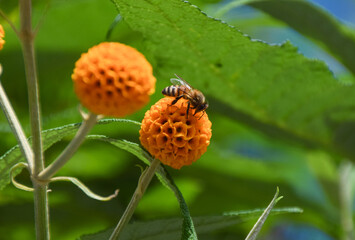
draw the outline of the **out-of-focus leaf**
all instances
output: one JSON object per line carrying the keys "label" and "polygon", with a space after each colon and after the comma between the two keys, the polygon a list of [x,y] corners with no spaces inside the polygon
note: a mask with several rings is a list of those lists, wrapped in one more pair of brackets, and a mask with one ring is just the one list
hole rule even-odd
{"label": "out-of-focus leaf", "polygon": [[[123,240],[142,239],[147,240],[177,240],[181,239],[179,234],[181,231],[181,219],[164,219],[162,220],[156,220],[148,222],[135,222],[127,226],[124,230],[120,238]],[[221,215],[200,217],[192,218],[195,224],[196,230],[199,234],[212,232],[230,226],[257,218],[264,212],[260,208],[255,210],[227,212]],[[114,229],[109,229],[102,232],[94,234],[82,236],[81,240],[99,240],[108,239],[113,230]],[[300,213],[303,211],[298,208],[281,208],[277,209],[273,209],[270,214],[271,215],[290,213]]]}
{"label": "out-of-focus leaf", "polygon": [[210,102],[210,111],[220,112],[255,129],[259,130],[275,138],[310,147],[320,147],[332,152],[338,152],[355,160],[355,150],[353,146],[355,142],[355,87],[341,84],[335,80],[332,74],[323,62],[308,59],[298,53],[296,48],[288,42],[280,46],[270,45],[257,41],[253,41],[234,28],[216,19],[208,17],[197,8],[189,3],[178,0],[165,1],[161,0],[154,1],[140,0],[114,0],[124,20],[136,31],[141,32],[146,39],[145,44],[156,58],[156,69],[159,76],[163,79],[167,79],[177,73],[209,96]]}
{"label": "out-of-focus leaf", "polygon": [[[224,126],[214,133],[207,154],[203,155],[200,160],[195,163],[198,170],[191,168],[191,174],[194,174],[196,178],[203,177],[206,172],[209,177],[200,180],[209,186],[216,178],[222,178],[219,184],[223,186],[226,190],[229,188],[238,189],[235,191],[245,193],[242,197],[238,195],[231,195],[227,197],[233,199],[233,197],[238,198],[238,203],[242,204],[243,201],[246,205],[251,199],[257,199],[255,196],[256,192],[262,193],[265,190],[257,189],[247,184],[252,184],[259,185],[263,189],[262,185],[271,187],[276,185],[281,186],[287,193],[287,200],[292,200],[296,202],[300,201],[313,209],[318,209],[323,215],[320,217],[325,220],[336,219],[338,213],[338,209],[334,203],[333,194],[328,195],[327,188],[322,181],[331,182],[335,180],[333,174],[337,174],[337,172],[324,175],[323,171],[335,171],[335,169],[329,169],[328,163],[334,164],[329,156],[324,153],[312,156],[312,161],[314,166],[310,166],[310,162],[308,154],[316,152],[310,151],[306,153],[302,150],[276,141],[271,141],[252,130],[244,128],[229,119],[220,116],[212,118],[214,126]],[[210,186],[210,192],[218,191],[218,184],[214,188]],[[252,204],[259,204],[261,201],[256,201]],[[238,184],[241,180],[246,186],[243,184]],[[313,168],[317,169],[316,174]],[[192,172],[197,172],[202,174],[197,174]],[[204,199],[209,196],[203,196]],[[216,177],[212,177],[215,173]],[[233,208],[233,205],[228,206]],[[236,186],[239,185],[240,189]]]}
{"label": "out-of-focus leaf", "polygon": [[279,20],[284,22],[302,34],[316,40],[320,43],[341,62],[355,75],[355,55],[353,54],[355,51],[355,31],[342,24],[330,14],[320,7],[313,4],[309,1],[299,0],[291,0],[293,1],[285,0],[250,0],[248,1],[244,1],[244,5],[249,2],[249,5],[266,13]]}
{"label": "out-of-focus leaf", "polygon": [[[180,208],[183,219],[182,226],[183,224],[181,239],[192,240],[198,238],[195,231],[194,224],[191,218],[188,207],[180,191],[167,171],[163,166],[160,166],[157,171],[157,175],[162,184],[172,190],[176,197],[180,205]],[[150,163],[153,159],[148,153],[137,144],[125,140],[121,140],[110,138],[100,135],[91,135],[87,138],[92,139],[99,140],[107,142],[117,147],[127,151],[135,155],[141,160],[146,163]]]}
{"label": "out-of-focus leaf", "polygon": [[[4,155],[0,157],[0,190],[4,188],[10,181],[10,175],[9,177],[10,170],[14,165],[24,160],[23,159],[20,149],[17,145],[4,154]],[[66,136],[74,134],[79,127],[80,127],[81,123],[73,123],[75,124],[70,124],[63,126],[51,129],[42,131],[42,135],[43,149],[45,150],[52,146],[55,143],[62,140]],[[140,126],[140,123],[134,121],[123,119],[103,119],[98,122],[98,124],[108,124],[117,122],[126,123],[132,123]],[[19,173],[15,172],[14,176]]]}
{"label": "out-of-focus leaf", "polygon": [[339,238],[334,238],[329,235],[321,230],[311,226],[303,224],[281,224],[275,228],[263,239],[268,240],[301,240],[299,239],[306,240],[334,240]]}

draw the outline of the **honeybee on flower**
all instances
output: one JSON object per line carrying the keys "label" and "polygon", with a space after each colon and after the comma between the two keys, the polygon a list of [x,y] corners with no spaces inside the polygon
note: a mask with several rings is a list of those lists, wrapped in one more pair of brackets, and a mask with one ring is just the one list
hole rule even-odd
{"label": "honeybee on flower", "polygon": [[187,111],[186,115],[188,118],[189,109],[195,109],[195,111],[193,115],[194,116],[199,112],[203,111],[203,114],[199,117],[201,118],[205,113],[205,111],[208,107],[209,106],[205,97],[202,92],[196,89],[195,89],[183,79],[175,73],[176,78],[171,78],[170,80],[173,85],[167,87],[162,90],[162,94],[166,96],[176,97],[175,98],[172,102],[171,105],[173,105],[179,100],[182,98],[188,100]]}

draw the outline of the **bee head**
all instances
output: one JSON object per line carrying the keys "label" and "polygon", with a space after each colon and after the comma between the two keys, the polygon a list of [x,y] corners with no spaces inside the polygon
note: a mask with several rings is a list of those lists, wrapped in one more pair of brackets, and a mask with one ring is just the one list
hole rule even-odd
{"label": "bee head", "polygon": [[206,102],[202,104],[201,105],[201,110],[200,111],[206,110],[208,108],[209,104]]}
{"label": "bee head", "polygon": [[203,111],[207,109],[209,105],[207,102],[204,102],[204,103],[197,106],[195,112],[195,114],[194,115],[199,112]]}

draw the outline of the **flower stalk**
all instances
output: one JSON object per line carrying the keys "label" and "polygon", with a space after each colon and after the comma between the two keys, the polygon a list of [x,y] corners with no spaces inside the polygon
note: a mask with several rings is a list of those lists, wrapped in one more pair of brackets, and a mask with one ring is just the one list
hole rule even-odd
{"label": "flower stalk", "polygon": [[113,232],[110,237],[110,240],[117,240],[120,234],[124,228],[131,218],[140,200],[144,194],[154,175],[157,169],[160,165],[160,161],[158,159],[154,159],[151,163],[149,167],[143,172],[138,182],[137,188],[136,189],[132,197],[130,202],[122,216],[118,224],[115,228]]}
{"label": "flower stalk", "polygon": [[[1,83],[0,84],[0,105],[4,112],[4,113],[13,132],[19,145],[21,151],[28,163],[28,168],[30,172],[32,172],[33,166],[33,153],[28,141],[16,115],[11,105],[10,101],[9,101]],[[0,70],[0,75],[1,73],[1,69]],[[0,67],[1,68],[1,64]]]}
{"label": "flower stalk", "polygon": [[38,179],[43,181],[47,181],[48,180],[65,165],[77,150],[88,134],[89,132],[96,123],[98,119],[98,115],[91,113],[87,114],[89,115],[83,116],[84,121],[82,125],[81,126],[73,139],[70,143],[55,161],[41,172],[38,176]]}

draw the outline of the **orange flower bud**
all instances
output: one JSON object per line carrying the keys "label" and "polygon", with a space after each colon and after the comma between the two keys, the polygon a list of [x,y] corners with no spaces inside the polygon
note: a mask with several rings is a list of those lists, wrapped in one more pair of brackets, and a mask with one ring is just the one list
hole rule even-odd
{"label": "orange flower bud", "polygon": [[3,28],[1,24],[0,25],[0,51],[2,49],[4,44],[5,44],[5,42],[3,38],[5,37],[5,33]]}
{"label": "orange flower bud", "polygon": [[89,49],[87,53],[82,54],[80,58],[76,63],[72,77],[74,84],[75,92],[82,104],[92,112],[96,114],[100,114],[118,117],[122,117],[132,113],[138,110],[148,103],[149,97],[154,91],[156,80],[152,73],[152,67],[142,54],[132,47],[120,43],[112,42],[104,42]]}
{"label": "orange flower bud", "polygon": [[203,113],[199,113],[193,116],[193,110],[189,111],[188,117],[186,117],[187,105],[187,101],[179,100],[176,104],[171,106],[171,102],[175,99],[171,97],[165,97],[152,106],[151,109],[146,112],[140,130],[140,141],[144,148],[154,157],[160,160],[163,164],[168,165],[176,169],[179,169],[183,166],[191,164],[201,157],[202,154],[206,152],[207,147],[210,143],[210,139],[212,135],[211,130],[211,123],[208,118],[207,114],[205,114],[200,118]]}

